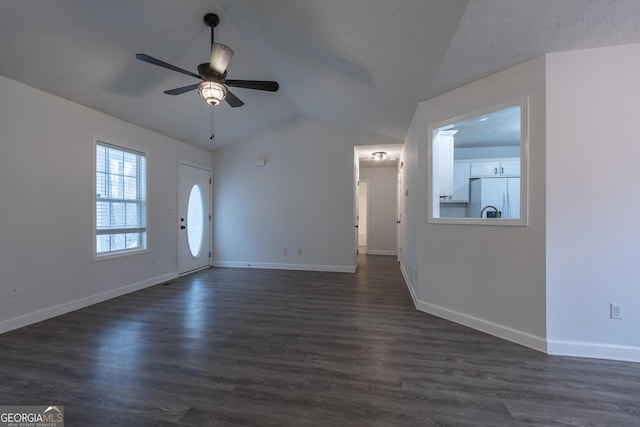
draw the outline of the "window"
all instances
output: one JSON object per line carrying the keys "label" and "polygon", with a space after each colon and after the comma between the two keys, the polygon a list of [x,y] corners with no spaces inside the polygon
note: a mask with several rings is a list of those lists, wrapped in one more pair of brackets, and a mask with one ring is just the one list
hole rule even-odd
{"label": "window", "polygon": [[527,212],[528,98],[519,101],[498,106],[442,122],[430,127],[429,154],[432,161],[430,193],[429,222],[498,225],[527,225]]}
{"label": "window", "polygon": [[203,203],[202,192],[199,185],[197,184],[192,187],[190,192],[187,209],[187,239],[190,252],[192,257],[197,258],[201,252],[204,234],[204,207]]}
{"label": "window", "polygon": [[96,193],[95,208],[95,255],[99,257],[107,255],[122,254],[146,250],[146,207],[147,201],[146,192],[146,158],[145,154],[97,141],[96,145],[95,172]]}

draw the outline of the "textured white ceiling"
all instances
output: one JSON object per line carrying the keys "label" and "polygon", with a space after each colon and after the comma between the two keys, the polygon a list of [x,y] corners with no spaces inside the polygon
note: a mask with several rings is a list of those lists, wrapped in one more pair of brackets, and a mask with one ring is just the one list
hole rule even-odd
{"label": "textured white ceiling", "polygon": [[[10,1],[0,1],[0,74],[7,77],[211,151],[265,129],[272,128],[301,114],[402,141],[412,118],[417,101],[427,99],[471,81],[548,52],[635,42],[640,42],[640,1],[634,0],[340,0],[46,0]],[[215,110],[215,141],[210,141],[210,108],[193,92],[177,96],[164,95],[161,91],[197,82],[187,76],[137,61],[133,56],[140,51],[194,72],[199,63],[208,61],[210,34],[202,19],[207,12],[218,12],[222,22],[216,30],[216,39],[236,50],[229,69],[229,78],[279,80],[282,89],[277,93],[233,89],[246,105],[235,110],[223,104]]]}
{"label": "textured white ceiling", "polygon": [[473,0],[469,2],[456,33],[441,64],[437,77],[431,83],[432,95],[436,95],[546,53],[640,42],[640,0]]}

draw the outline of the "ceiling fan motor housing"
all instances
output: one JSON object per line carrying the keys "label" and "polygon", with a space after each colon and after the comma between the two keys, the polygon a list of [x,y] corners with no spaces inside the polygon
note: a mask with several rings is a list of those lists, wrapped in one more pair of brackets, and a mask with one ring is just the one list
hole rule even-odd
{"label": "ceiling fan motor housing", "polygon": [[203,80],[208,81],[212,81],[220,83],[224,83],[226,76],[226,71],[222,74],[218,73],[211,68],[209,63],[203,63],[198,65],[198,72]]}

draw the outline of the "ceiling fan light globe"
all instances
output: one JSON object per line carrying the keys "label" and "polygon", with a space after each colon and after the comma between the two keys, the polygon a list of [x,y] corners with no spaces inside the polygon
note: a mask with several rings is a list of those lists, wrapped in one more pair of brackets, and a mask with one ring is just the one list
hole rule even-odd
{"label": "ceiling fan light globe", "polygon": [[198,93],[209,105],[214,106],[219,104],[223,100],[224,100],[227,94],[227,88],[223,85],[219,83],[215,82],[208,81],[204,81],[199,84],[199,88]]}

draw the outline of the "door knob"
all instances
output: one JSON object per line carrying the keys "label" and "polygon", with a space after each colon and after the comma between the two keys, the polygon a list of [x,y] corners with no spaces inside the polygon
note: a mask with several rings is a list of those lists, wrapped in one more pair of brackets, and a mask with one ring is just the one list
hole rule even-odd
{"label": "door knob", "polygon": [[187,227],[183,225],[179,228],[184,229]]}

